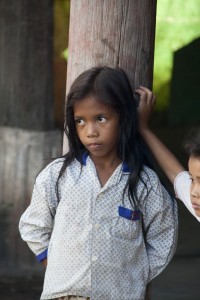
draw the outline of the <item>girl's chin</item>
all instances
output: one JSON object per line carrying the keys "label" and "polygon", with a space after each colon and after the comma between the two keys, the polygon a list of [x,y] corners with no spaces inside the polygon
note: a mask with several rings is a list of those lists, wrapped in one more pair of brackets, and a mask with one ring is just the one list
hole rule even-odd
{"label": "girl's chin", "polygon": [[195,212],[195,215],[198,217],[200,217],[200,207],[197,208],[193,207]]}
{"label": "girl's chin", "polygon": [[195,211],[195,215],[198,217],[200,217],[200,211],[198,210],[199,211]]}

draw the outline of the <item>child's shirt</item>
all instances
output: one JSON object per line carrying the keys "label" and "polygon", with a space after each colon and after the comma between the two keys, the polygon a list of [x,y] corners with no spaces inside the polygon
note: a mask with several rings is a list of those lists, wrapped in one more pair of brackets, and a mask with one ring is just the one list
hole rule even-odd
{"label": "child's shirt", "polygon": [[177,175],[174,182],[174,187],[175,193],[178,199],[179,199],[184,203],[187,208],[198,221],[200,222],[200,217],[197,216],[193,207],[192,206],[190,195],[191,180],[190,177],[189,172],[185,171]]}
{"label": "child's shirt", "polygon": [[57,199],[55,185],[64,159],[57,159],[43,170],[36,179],[31,204],[22,216],[19,226],[22,238],[26,241],[39,260],[48,257],[48,263],[45,275],[44,286],[41,299],[50,299],[68,295],[90,296],[91,300],[108,299],[122,300],[143,299],[145,294],[146,285],[166,267],[175,252],[177,236],[177,208],[176,203],[161,185],[157,176],[153,171],[146,167],[142,174],[142,178],[148,189],[148,193],[143,182],[139,181],[137,189],[142,214],[132,208],[126,191],[123,199],[123,191],[127,181],[129,173],[128,167],[124,164],[119,165],[105,185],[101,187],[94,164],[88,156],[83,166],[76,160],[71,163],[59,181],[59,205]]}

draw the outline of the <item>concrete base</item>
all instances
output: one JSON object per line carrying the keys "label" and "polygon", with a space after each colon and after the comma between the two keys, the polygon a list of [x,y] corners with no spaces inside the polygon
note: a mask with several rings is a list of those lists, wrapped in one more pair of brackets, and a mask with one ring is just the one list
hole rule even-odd
{"label": "concrete base", "polygon": [[58,131],[54,131],[38,132],[6,127],[0,127],[0,199],[0,273],[15,273],[25,269],[37,270],[39,265],[35,262],[35,258],[26,245],[21,239],[18,230],[18,226],[19,218],[30,202],[34,181],[36,176],[43,166],[48,163],[50,159],[60,156],[62,152],[62,132]]}

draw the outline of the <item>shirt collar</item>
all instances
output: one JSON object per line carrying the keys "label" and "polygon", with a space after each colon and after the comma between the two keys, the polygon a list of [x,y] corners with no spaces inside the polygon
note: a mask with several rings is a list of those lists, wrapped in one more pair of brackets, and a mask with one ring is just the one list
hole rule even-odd
{"label": "shirt collar", "polygon": [[[125,162],[123,162],[122,167],[122,172],[125,173],[130,173],[130,169],[127,163]],[[88,152],[84,152],[82,155],[81,162],[85,167],[86,165],[87,158],[88,156]]]}

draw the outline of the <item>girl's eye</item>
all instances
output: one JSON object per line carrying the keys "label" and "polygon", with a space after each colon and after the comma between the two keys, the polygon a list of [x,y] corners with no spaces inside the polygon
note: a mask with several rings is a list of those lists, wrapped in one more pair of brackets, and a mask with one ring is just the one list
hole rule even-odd
{"label": "girl's eye", "polygon": [[75,123],[78,125],[84,125],[85,124],[84,120],[80,119],[75,119]]}
{"label": "girl's eye", "polygon": [[190,179],[192,183],[194,180],[191,176]]}
{"label": "girl's eye", "polygon": [[98,120],[100,123],[105,123],[106,122],[106,118],[102,116],[100,116],[99,115]]}

